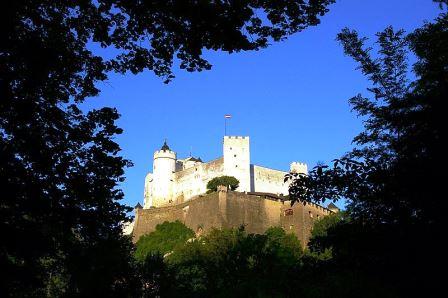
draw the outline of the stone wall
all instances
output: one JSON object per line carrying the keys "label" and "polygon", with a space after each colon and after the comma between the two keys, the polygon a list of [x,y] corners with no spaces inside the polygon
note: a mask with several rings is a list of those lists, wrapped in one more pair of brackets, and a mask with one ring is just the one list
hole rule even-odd
{"label": "stone wall", "polygon": [[289,233],[294,233],[303,244],[307,244],[313,223],[317,219],[332,212],[327,209],[315,204],[302,205],[297,203],[291,206],[289,201],[284,201],[282,197],[264,193],[247,193],[220,191],[221,192],[195,197],[189,201],[174,206],[146,209],[137,209],[133,231],[133,238],[136,242],[139,237],[155,230],[156,225],[168,221],[180,220],[195,232],[200,228],[206,233],[213,228],[230,228],[244,225],[247,233],[262,233],[271,226],[279,226]]}

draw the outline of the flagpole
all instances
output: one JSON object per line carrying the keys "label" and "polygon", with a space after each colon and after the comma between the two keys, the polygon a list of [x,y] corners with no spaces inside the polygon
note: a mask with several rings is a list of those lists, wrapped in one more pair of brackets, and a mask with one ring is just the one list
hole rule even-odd
{"label": "flagpole", "polygon": [[226,114],[225,116],[224,114],[225,122],[225,129],[224,136],[228,135],[227,134],[227,119],[230,119],[231,117],[231,115],[230,114]]}
{"label": "flagpole", "polygon": [[227,119],[225,116],[225,132],[224,136],[228,135],[227,134]]}

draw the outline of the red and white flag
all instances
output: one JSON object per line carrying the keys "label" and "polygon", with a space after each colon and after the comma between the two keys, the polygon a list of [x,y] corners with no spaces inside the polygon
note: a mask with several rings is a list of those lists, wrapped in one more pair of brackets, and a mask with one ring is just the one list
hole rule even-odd
{"label": "red and white flag", "polygon": [[224,117],[227,119],[231,118],[232,116],[230,114],[226,114]]}

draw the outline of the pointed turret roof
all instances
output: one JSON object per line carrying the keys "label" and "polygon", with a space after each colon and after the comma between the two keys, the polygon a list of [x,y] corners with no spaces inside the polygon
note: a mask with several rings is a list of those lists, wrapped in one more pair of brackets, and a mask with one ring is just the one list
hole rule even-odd
{"label": "pointed turret roof", "polygon": [[202,162],[201,163],[203,162],[200,157],[196,158],[191,156],[187,158],[184,160],[186,161]]}
{"label": "pointed turret roof", "polygon": [[135,205],[134,209],[142,209],[143,208],[139,202]]}
{"label": "pointed turret roof", "polygon": [[170,151],[170,149],[168,145],[167,144],[167,143],[165,139],[163,146],[162,145],[161,150],[166,151]]}

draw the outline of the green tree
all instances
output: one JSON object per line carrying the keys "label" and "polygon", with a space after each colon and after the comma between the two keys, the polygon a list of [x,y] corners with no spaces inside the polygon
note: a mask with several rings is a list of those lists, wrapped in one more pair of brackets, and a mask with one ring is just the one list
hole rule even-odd
{"label": "green tree", "polygon": [[328,230],[334,227],[343,221],[346,220],[344,213],[345,212],[337,212],[321,218],[314,222],[312,230],[311,229],[311,234],[310,239],[327,236]]}
{"label": "green tree", "polygon": [[[332,166],[318,165],[307,175],[296,175],[289,191],[293,200],[321,202],[327,199],[336,200],[343,198],[348,199],[348,213],[351,220],[327,230],[327,236],[319,238],[321,247],[332,247],[333,266],[354,275],[366,277],[382,288],[389,288],[399,296],[428,295],[435,292],[443,284],[438,267],[438,257],[443,253],[438,244],[443,241],[445,211],[448,206],[444,198],[443,180],[440,174],[441,162],[444,158],[443,150],[447,135],[444,120],[443,104],[448,96],[448,17],[445,10],[433,23],[429,23],[407,35],[402,30],[396,31],[389,27],[377,34],[377,54],[372,54],[372,47],[366,45],[369,39],[360,37],[356,31],[345,29],[337,36],[343,46],[345,53],[357,62],[361,71],[373,84],[369,89],[372,97],[358,95],[349,100],[353,108],[364,120],[365,130],[354,139],[356,147],[340,159],[335,160]],[[410,53],[417,57],[412,69],[414,77],[410,76],[408,64]]]}
{"label": "green tree", "polygon": [[160,254],[163,255],[172,251],[176,246],[183,245],[188,240],[195,237],[195,233],[185,225],[179,221],[171,222],[166,222],[157,225],[155,231],[140,237],[136,244],[135,257],[140,261],[144,261],[148,255]]}
{"label": "green tree", "polygon": [[337,226],[347,222],[348,219],[344,212],[339,212],[325,216],[314,222],[310,238],[308,245],[308,249],[307,253],[313,258],[317,260],[327,261],[332,258],[332,250],[331,243],[329,246],[327,243],[328,237],[328,233],[337,227]]}
{"label": "green tree", "polygon": [[291,233],[287,234],[282,227],[270,227],[264,234],[266,237],[266,249],[271,253],[275,254],[277,260],[280,260],[279,265],[282,266],[293,263],[299,259],[303,254],[303,248],[300,242],[296,236]]}
{"label": "green tree", "polygon": [[190,297],[207,296],[219,297],[240,296],[272,297],[277,295],[286,295],[289,288],[288,281],[293,269],[297,265],[302,254],[302,248],[297,238],[291,234],[287,234],[280,228],[271,228],[264,235],[247,234],[241,229],[235,229],[213,230],[207,235],[178,247],[167,258],[168,265],[172,271],[176,291]]}
{"label": "green tree", "polygon": [[[2,21],[0,53],[0,186],[2,190],[0,209],[0,232],[4,237],[16,241],[3,241],[0,247],[0,270],[7,272],[1,280],[0,296],[44,296],[55,275],[66,281],[67,292],[81,296],[110,296],[117,286],[127,281],[125,263],[116,259],[128,260],[133,251],[120,251],[130,248],[129,239],[121,235],[122,223],[128,220],[126,213],[131,210],[120,203],[123,195],[118,186],[124,180],[123,169],[131,163],[119,156],[120,149],[113,139],[122,132],[114,123],[119,116],[115,109],[105,108],[84,112],[77,106],[87,98],[98,95],[97,83],[106,80],[109,72],[134,73],[150,70],[167,81],[173,80],[172,66],[176,58],[181,68],[191,71],[210,69],[211,65],[202,56],[203,49],[231,52],[261,49],[292,34],[319,23],[319,17],[327,12],[327,7],[334,0],[300,1],[125,1],[103,0],[95,1],[19,0],[0,2],[0,17]],[[91,51],[96,47],[107,48],[112,57],[101,56],[99,51]]]}
{"label": "green tree", "polygon": [[239,180],[236,178],[232,176],[219,176],[221,177],[216,177],[210,180],[207,184],[208,193],[209,192],[216,192],[219,185],[220,186],[226,186],[230,188],[231,190],[235,190],[238,188],[239,184]]}

